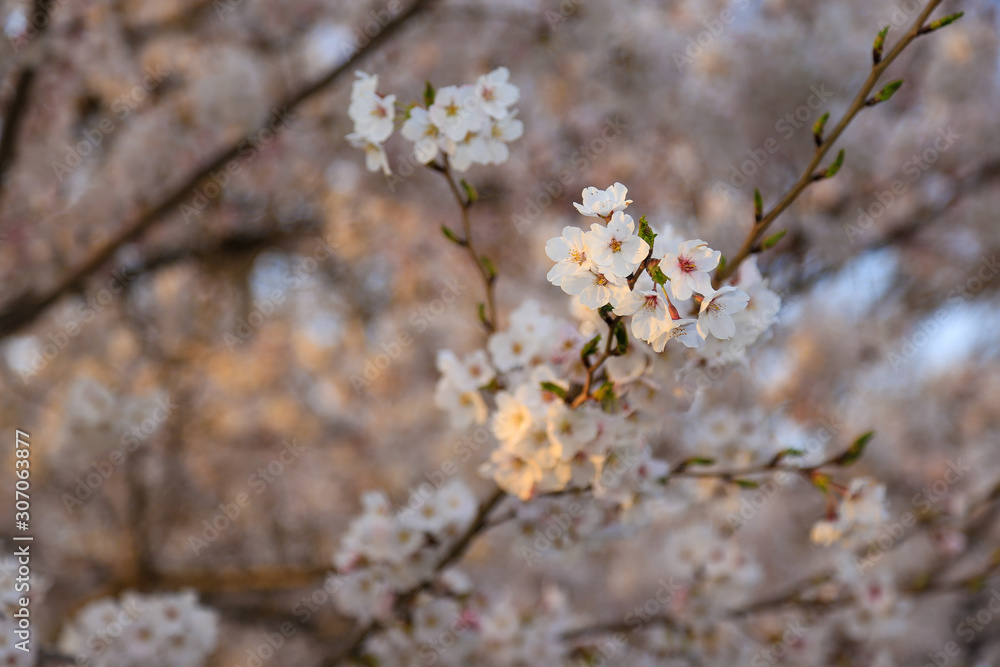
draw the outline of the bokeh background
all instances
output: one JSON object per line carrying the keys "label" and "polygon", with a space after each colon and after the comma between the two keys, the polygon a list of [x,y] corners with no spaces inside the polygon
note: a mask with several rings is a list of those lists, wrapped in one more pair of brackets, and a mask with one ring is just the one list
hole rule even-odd
{"label": "bokeh background", "polygon": [[[44,612],[35,619],[39,644],[56,649],[62,626],[83,603],[124,590],[192,590],[221,613],[220,646],[211,664],[239,664],[274,624],[291,619],[300,630],[273,664],[320,664],[351,626],[327,603],[304,624],[292,609],[318,586],[363,490],[382,488],[398,503],[469,434],[452,432],[431,400],[437,349],[468,352],[484,342],[475,314],[481,287],[468,259],[440,235],[440,224],[458,225],[458,212],[440,178],[426,169],[392,182],[364,170],[363,156],[348,146],[347,98],[355,67],[380,75],[380,91],[417,101],[424,86],[469,82],[498,65],[509,67],[525,129],[507,164],[467,172],[482,197],[473,214],[478,243],[498,264],[500,320],[527,295],[564,316],[569,301],[545,280],[544,241],[578,219],[571,205],[585,186],[625,182],[637,211],[733,254],[751,225],[754,187],[771,203],[796,179],[813,151],[810,127],[827,110],[836,121],[868,73],[872,40],[881,24],[915,16],[894,0],[458,1],[410,4],[327,0],[87,0],[32,3],[0,1],[0,336],[0,454],[13,471],[14,428],[31,433],[36,571],[47,579]],[[944,568],[967,572],[999,545],[993,508],[975,533],[955,528],[964,509],[1000,480],[1000,364],[998,340],[1000,161],[997,1],[946,1],[941,12],[966,11],[965,19],[912,45],[887,75],[907,82],[891,102],[862,113],[840,142],[848,158],[838,177],[813,186],[776,224],[789,233],[760,263],[785,305],[772,336],[703,393],[691,414],[664,413],[664,430],[704,428],[717,404],[738,415],[709,440],[721,452],[779,427],[786,441],[831,432],[839,443],[871,428],[878,434],[858,469],[887,482],[893,515],[912,509],[913,497],[959,461],[971,468],[934,503],[928,525],[885,559],[900,581]],[[614,618],[651,594],[663,570],[670,527],[656,526],[529,567],[511,552],[511,532],[486,537],[467,557],[468,571],[484,586],[506,587],[527,605],[542,585],[559,584],[585,618]],[[823,503],[808,488],[783,489],[739,536],[761,563],[764,593],[814,570],[830,554],[807,539]],[[883,643],[901,665],[915,664],[952,637],[957,621],[987,600],[989,589],[919,598],[904,630]],[[995,664],[1000,658],[1000,621],[966,645],[962,664]],[[252,502],[202,549],[191,546],[224,505],[246,493]],[[393,17],[356,62],[336,75],[369,23]],[[739,503],[732,491],[702,485],[689,492],[701,502]],[[700,453],[697,437],[663,445],[667,459]],[[826,664],[868,664],[832,639]],[[391,164],[405,160],[408,142],[388,143]],[[214,160],[229,155],[240,171],[227,177]],[[12,518],[11,493],[3,492],[0,512]],[[94,489],[87,476],[108,469]],[[462,474],[475,480],[475,457]],[[5,517],[0,536],[15,534]]]}

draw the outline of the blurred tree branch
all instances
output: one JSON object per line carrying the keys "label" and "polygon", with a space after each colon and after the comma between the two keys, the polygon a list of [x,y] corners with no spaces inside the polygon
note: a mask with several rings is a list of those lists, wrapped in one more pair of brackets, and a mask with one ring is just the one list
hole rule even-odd
{"label": "blurred tree branch", "polygon": [[[85,290],[88,279],[105,265],[124,244],[134,241],[186,201],[203,180],[237,156],[246,133],[188,177],[173,193],[151,208],[140,214],[49,289],[39,292],[29,290],[14,299],[0,316],[0,338],[6,337],[31,323],[64,296],[72,292]],[[346,73],[353,71],[357,65],[397,32],[412,18],[432,5],[435,0],[415,0],[391,21],[363,48],[355,53],[351,58],[316,81],[277,103],[276,107],[287,112],[295,109],[336,82]],[[267,129],[267,121],[258,128]]]}

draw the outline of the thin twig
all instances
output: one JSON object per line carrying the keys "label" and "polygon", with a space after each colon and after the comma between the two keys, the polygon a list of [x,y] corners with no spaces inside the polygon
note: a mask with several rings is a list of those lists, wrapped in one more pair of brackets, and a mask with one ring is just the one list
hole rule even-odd
{"label": "thin twig", "polygon": [[755,222],[738,253],[723,267],[716,273],[714,283],[716,288],[736,272],[743,260],[758,250],[758,245],[764,233],[777,218],[797,200],[807,187],[818,179],[817,169],[821,162],[849,125],[862,109],[866,108],[869,97],[883,74],[909,44],[921,35],[928,17],[943,0],[931,0],[920,14],[909,30],[904,36],[883,59],[873,65],[870,73],[848,109],[831,133],[825,136],[818,146],[812,159],[797,182],[784,194],[774,206]]}

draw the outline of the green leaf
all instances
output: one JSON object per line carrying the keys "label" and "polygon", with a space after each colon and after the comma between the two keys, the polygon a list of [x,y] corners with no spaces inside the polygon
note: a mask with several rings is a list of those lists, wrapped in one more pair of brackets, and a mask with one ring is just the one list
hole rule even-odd
{"label": "green leaf", "polygon": [[666,276],[658,266],[655,266],[648,269],[648,272],[653,281],[660,285],[664,285],[668,279]]}
{"label": "green leaf", "polygon": [[605,382],[593,395],[601,404],[605,412],[613,412],[617,410],[618,406],[618,398],[614,391],[614,385],[610,382]]}
{"label": "green leaf", "polygon": [[541,382],[541,389],[555,395],[564,400],[567,398],[567,391],[559,385],[551,382]]}
{"label": "green leaf", "polygon": [[702,457],[695,457],[687,460],[682,463],[685,467],[694,465],[705,466],[711,466],[716,464],[716,460],[712,458]]}
{"label": "green leaf", "polygon": [[964,12],[958,12],[958,13],[946,16],[940,19],[935,20],[920,30],[920,34],[925,34],[936,30],[946,26],[960,19],[964,16]]}
{"label": "green leaf", "polygon": [[728,261],[726,255],[720,255],[720,260],[717,269],[717,273],[723,273],[725,270]]}
{"label": "green leaf", "polygon": [[478,201],[478,193],[474,187],[463,178],[460,183],[465,193],[466,197],[467,204],[471,205]]}
{"label": "green leaf", "polygon": [[610,303],[603,306],[598,309],[598,312],[603,315],[610,313],[614,307]]}
{"label": "green leaf", "polygon": [[805,451],[793,448],[789,448],[778,452],[771,460],[768,467],[775,467],[787,457],[800,457],[805,455]]}
{"label": "green leaf", "polygon": [[585,366],[589,364],[588,357],[596,353],[599,344],[602,338],[602,335],[598,334],[586,344],[584,346],[581,351],[581,359]]}
{"label": "green leaf", "polygon": [[833,464],[844,467],[850,466],[862,457],[866,447],[871,440],[875,436],[875,431],[869,431],[858,437],[852,444],[848,450],[830,462]]}
{"label": "green leaf", "polygon": [[817,120],[813,127],[813,133],[816,146],[821,146],[823,142],[824,138],[825,127],[831,114],[827,111],[821,118]]}
{"label": "green leaf", "polygon": [[873,63],[877,64],[881,62],[884,50],[886,36],[891,26],[885,26],[878,34],[873,45]]}
{"label": "green leaf", "polygon": [[455,232],[446,226],[442,224],[441,229],[444,235],[451,241],[461,246],[465,246],[465,241],[458,236]]}
{"label": "green leaf", "polygon": [[903,80],[897,80],[885,85],[876,95],[869,99],[866,103],[867,106],[872,106],[887,101],[897,92],[904,82]]}
{"label": "green leaf", "polygon": [[831,178],[837,174],[843,165],[845,157],[845,150],[841,149],[839,152],[835,161],[822,172],[821,178]]}
{"label": "green leaf", "polygon": [[787,230],[782,230],[764,239],[761,244],[762,251],[768,250],[776,245],[787,234]]}
{"label": "green leaf", "polygon": [[762,196],[759,189],[754,189],[754,212],[755,220],[759,222],[763,216],[763,201]]}
{"label": "green leaf", "polygon": [[755,489],[759,488],[760,484],[752,480],[744,479],[736,479],[732,481],[736,484],[742,488],[751,489]]}
{"label": "green leaf", "polygon": [[646,219],[646,215],[642,215],[639,221],[639,237],[643,239],[649,246],[652,250],[656,236],[652,230]]}
{"label": "green leaf", "polygon": [[486,326],[489,328],[491,325],[486,313],[486,307],[484,303],[480,302],[477,307],[479,320]]}
{"label": "green leaf", "polygon": [[616,325],[614,333],[615,335],[617,345],[614,351],[618,357],[627,353],[629,343],[627,330],[623,320],[619,320]]}
{"label": "green leaf", "polygon": [[497,275],[497,269],[494,263],[486,256],[479,257],[483,267],[486,271],[488,279],[491,281],[495,279]]}
{"label": "green leaf", "polygon": [[435,91],[433,86],[430,81],[426,81],[424,90],[423,95],[424,102],[426,107],[430,107],[434,103],[435,97]]}

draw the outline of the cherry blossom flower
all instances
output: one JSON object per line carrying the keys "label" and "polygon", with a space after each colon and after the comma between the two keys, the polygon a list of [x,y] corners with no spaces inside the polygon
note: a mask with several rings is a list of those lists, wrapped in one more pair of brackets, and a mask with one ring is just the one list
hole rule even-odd
{"label": "cherry blossom flower", "polygon": [[627,187],[617,182],[606,190],[600,190],[595,187],[585,188],[582,192],[582,204],[574,203],[574,207],[585,216],[606,218],[614,212],[623,211],[632,201],[626,199]]}
{"label": "cherry blossom flower", "polygon": [[629,289],[623,280],[610,271],[603,272],[598,269],[585,270],[579,269],[562,277],[561,288],[570,295],[579,296],[582,305],[595,309],[599,308],[610,302],[613,305],[623,298]]}
{"label": "cherry blossom flower", "polygon": [[689,319],[672,320],[668,318],[665,325],[661,327],[648,339],[655,352],[659,353],[663,351],[668,341],[674,339],[679,341],[689,348],[696,348],[701,346],[704,340],[697,330],[697,320]]}
{"label": "cherry blossom flower", "polygon": [[642,340],[647,341],[664,326],[670,326],[667,305],[667,297],[645,272],[636,283],[635,288],[621,299],[619,305],[614,310],[615,314],[621,316],[631,316],[631,328],[633,335]]}
{"label": "cherry blossom flower", "polygon": [[622,278],[630,276],[648,255],[649,249],[647,242],[634,234],[634,222],[630,216],[619,211],[613,213],[607,226],[596,223],[592,225],[591,231],[586,234],[586,241],[592,252],[592,260],[603,270]]}
{"label": "cherry blossom flower", "polygon": [[520,93],[518,88],[508,82],[510,74],[506,67],[498,67],[492,71],[479,77],[475,86],[475,94],[484,112],[494,119],[502,119],[508,116],[508,108],[517,103]]}
{"label": "cherry blossom flower", "polygon": [[421,107],[415,107],[409,110],[409,116],[401,128],[401,134],[407,139],[414,142],[414,157],[422,164],[430,163],[439,155],[442,142],[442,134],[438,127],[432,123],[427,110]]}
{"label": "cherry blossom flower", "polygon": [[469,133],[475,133],[481,131],[486,124],[487,118],[475,100],[475,90],[472,85],[442,87],[436,91],[434,102],[428,110],[429,119],[449,139],[455,142],[463,141]]}
{"label": "cherry blossom flower", "polygon": [[509,149],[507,144],[520,138],[523,134],[523,123],[512,115],[506,117],[490,120],[485,130],[471,140],[471,149],[474,161],[481,164],[501,164],[507,161],[509,157]]}
{"label": "cherry blossom flower", "polygon": [[673,296],[682,300],[690,298],[693,293],[706,294],[712,291],[711,280],[707,273],[717,267],[721,256],[721,252],[712,250],[705,241],[697,239],[681,243],[676,254],[668,252],[661,261],[660,268],[670,281]]}
{"label": "cherry blossom flower", "polygon": [[701,336],[707,338],[709,334],[720,339],[729,339],[736,333],[736,324],[733,318],[734,314],[745,309],[749,300],[748,295],[740,289],[730,286],[725,286],[716,291],[707,293],[701,304],[697,325],[697,330]]}
{"label": "cherry blossom flower", "polygon": [[547,279],[555,285],[560,286],[564,277],[568,274],[580,270],[589,270],[592,265],[589,248],[585,233],[579,227],[565,226],[561,237],[555,237],[546,242],[545,251],[549,258],[557,263],[547,274]]}

